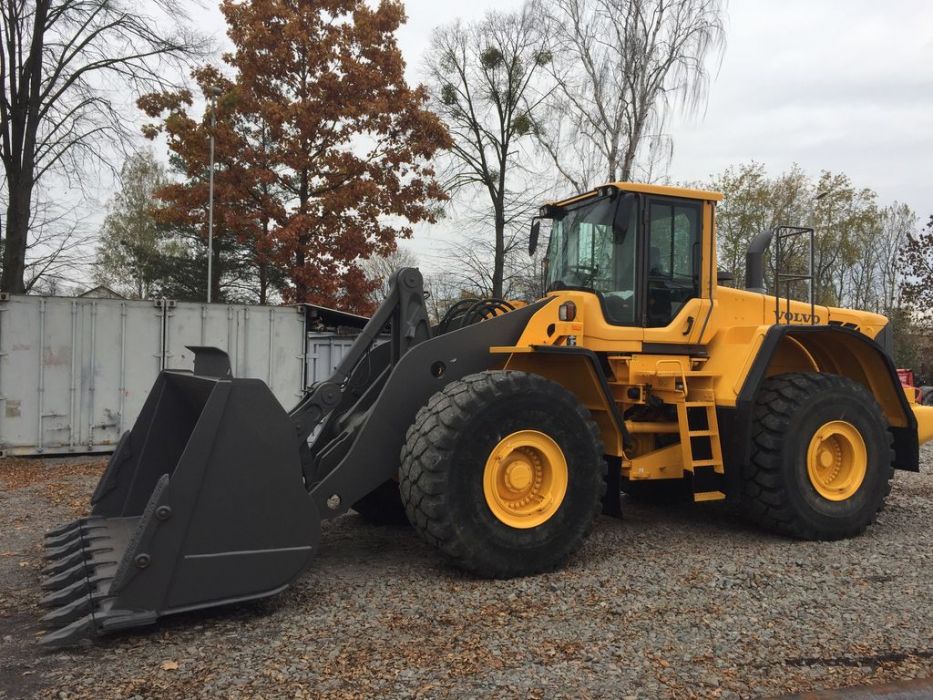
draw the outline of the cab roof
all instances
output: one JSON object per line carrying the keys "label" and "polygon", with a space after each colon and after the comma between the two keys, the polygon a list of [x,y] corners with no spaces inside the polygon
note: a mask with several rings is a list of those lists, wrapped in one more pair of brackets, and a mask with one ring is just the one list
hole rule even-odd
{"label": "cab roof", "polygon": [[552,203],[553,206],[564,206],[583,199],[600,194],[605,194],[607,188],[614,188],[625,191],[704,201],[722,201],[723,195],[718,192],[680,187],[626,182],[617,182],[604,185],[591,191]]}

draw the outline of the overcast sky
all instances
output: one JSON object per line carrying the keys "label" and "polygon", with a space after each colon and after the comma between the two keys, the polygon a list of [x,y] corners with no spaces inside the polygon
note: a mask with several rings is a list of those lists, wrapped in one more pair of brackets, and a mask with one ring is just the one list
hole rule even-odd
{"label": "overcast sky", "polygon": [[[933,0],[731,0],[728,7],[726,51],[719,72],[712,77],[706,111],[688,119],[677,116],[668,129],[674,143],[674,155],[668,175],[672,181],[701,181],[731,164],[758,160],[775,175],[796,162],[814,177],[823,169],[846,172],[857,185],[876,189],[883,205],[896,200],[908,203],[924,222],[933,211]],[[435,0],[407,0],[408,23],[398,37],[413,82],[421,78],[422,60],[433,27],[457,19],[474,20],[491,8],[506,9],[520,5],[519,0],[478,0],[457,4]],[[420,229],[410,245],[422,259],[425,267],[435,267],[437,245],[450,234],[434,229]],[[219,11],[207,11],[203,27],[213,27],[218,41],[223,39],[224,24]]]}

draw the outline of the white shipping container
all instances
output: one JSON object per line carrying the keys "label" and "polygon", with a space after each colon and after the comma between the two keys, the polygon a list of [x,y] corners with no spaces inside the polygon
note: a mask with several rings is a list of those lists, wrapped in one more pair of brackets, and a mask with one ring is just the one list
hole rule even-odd
{"label": "white shipping container", "polygon": [[162,364],[161,336],[163,310],[161,302],[46,297],[12,296],[0,302],[0,450],[6,454],[31,454],[110,451],[123,432],[131,427]]}
{"label": "white shipping container", "polygon": [[122,433],[131,428],[160,369],[193,369],[193,355],[185,345],[211,345],[229,351],[234,376],[262,378],[287,410],[301,398],[305,369],[305,308],[191,304],[159,301],[21,296],[0,296],[0,454],[17,455],[111,452]]}
{"label": "white shipping container", "polygon": [[214,346],[228,353],[234,377],[262,378],[286,410],[292,409],[303,395],[305,365],[304,346],[306,315],[304,306],[273,307],[269,306],[243,306],[194,303],[188,302],[168,302],[165,311],[165,368],[194,370],[194,354],[186,346]]}
{"label": "white shipping container", "polygon": [[308,385],[329,379],[350,348],[356,340],[356,336],[339,335],[324,333],[308,332],[307,337],[307,343],[306,360],[307,364],[306,375]]}

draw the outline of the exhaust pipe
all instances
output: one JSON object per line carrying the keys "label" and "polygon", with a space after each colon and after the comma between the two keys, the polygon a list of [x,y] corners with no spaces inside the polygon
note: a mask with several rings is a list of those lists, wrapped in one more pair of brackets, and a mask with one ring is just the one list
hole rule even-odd
{"label": "exhaust pipe", "polygon": [[756,235],[749,246],[746,257],[745,289],[756,293],[765,294],[763,258],[764,253],[770,245],[774,234],[774,230],[766,230]]}

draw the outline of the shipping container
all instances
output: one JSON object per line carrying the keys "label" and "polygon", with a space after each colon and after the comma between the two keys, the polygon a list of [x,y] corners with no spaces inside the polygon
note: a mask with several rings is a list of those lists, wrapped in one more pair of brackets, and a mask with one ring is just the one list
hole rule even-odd
{"label": "shipping container", "polygon": [[307,336],[306,367],[307,384],[323,381],[329,378],[354,342],[357,336],[351,336],[309,332]]}
{"label": "shipping container", "polygon": [[243,306],[181,302],[167,302],[165,307],[164,367],[172,369],[194,370],[194,354],[186,346],[212,346],[228,352],[233,376],[263,379],[286,410],[296,405],[303,394],[305,371],[305,306]]}
{"label": "shipping container", "polygon": [[286,410],[296,404],[305,387],[305,307],[273,307],[100,299],[4,295],[0,297],[0,454],[13,455],[99,453],[111,451],[122,433],[131,428],[158,373],[162,368],[193,369],[193,356],[186,345],[211,345],[229,351],[235,376],[259,378],[267,382]]}

